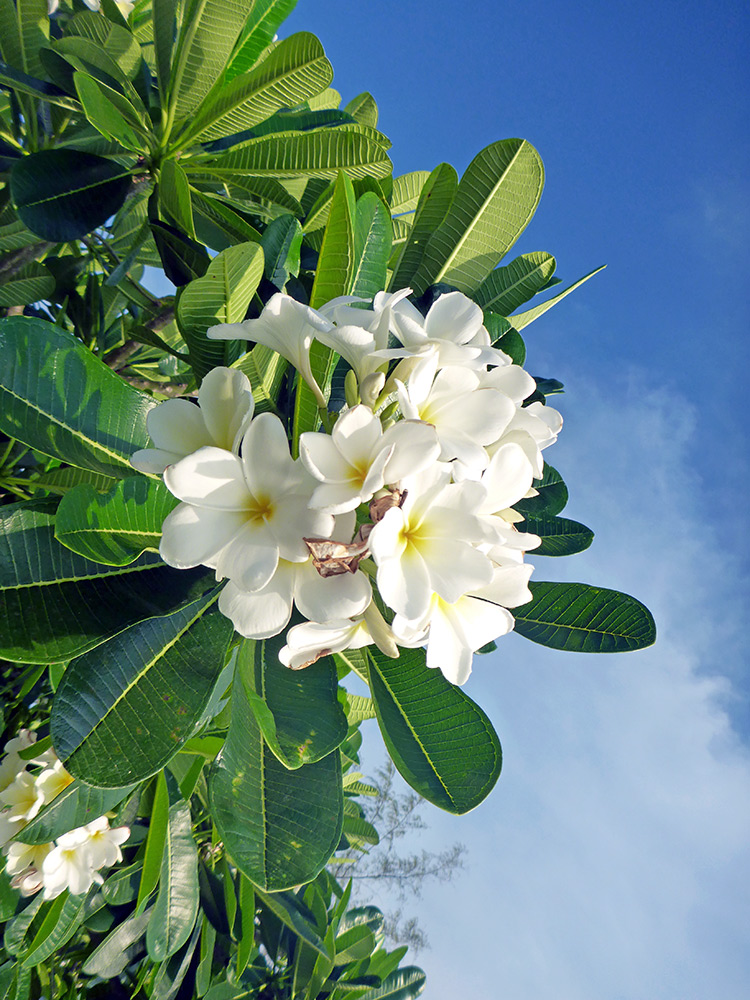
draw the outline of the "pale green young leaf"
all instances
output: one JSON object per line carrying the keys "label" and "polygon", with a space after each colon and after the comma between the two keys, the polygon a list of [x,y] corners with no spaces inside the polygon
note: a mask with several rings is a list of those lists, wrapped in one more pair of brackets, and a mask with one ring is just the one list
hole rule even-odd
{"label": "pale green young leaf", "polygon": [[171,72],[171,62],[177,27],[176,20],[177,13],[181,0],[160,0],[152,5],[153,33],[157,79],[162,106],[166,106]]}
{"label": "pale green young leaf", "polygon": [[513,315],[509,317],[515,329],[520,331],[533,322],[592,277],[604,269],[607,265],[602,265],[586,275],[555,296],[526,311]]}
{"label": "pale green young leaf", "polygon": [[539,202],[544,182],[544,169],[538,153],[525,139],[507,139],[492,144],[480,152],[472,161],[461,179],[454,199],[442,223],[430,240],[419,268],[413,279],[413,287],[419,294],[431,284],[445,282],[466,293],[473,293],[516,241],[531,219]]}
{"label": "pale green young leaf", "polygon": [[169,121],[179,125],[199,106],[223,72],[244,24],[257,0],[189,0],[172,61],[172,70],[169,91]]}
{"label": "pale green young leaf", "polygon": [[196,238],[191,201],[191,195],[187,177],[181,166],[171,157],[162,162],[159,176],[158,191],[160,210],[162,215],[166,215],[166,221],[170,222],[193,239]]}
{"label": "pale green young leaf", "polygon": [[47,4],[47,0],[17,0],[16,4],[22,51],[22,69],[31,76],[44,78],[45,74],[39,58],[39,49],[49,44],[49,18]]}
{"label": "pale green young leaf", "polygon": [[274,351],[262,345],[258,344],[250,351],[237,360],[231,367],[237,368],[248,377],[252,388],[256,413],[269,411],[277,412],[276,403],[281,385],[288,367],[288,362]]}
{"label": "pale green young leaf", "polygon": [[393,178],[393,189],[390,203],[392,215],[397,216],[402,214],[414,212],[417,207],[422,189],[430,177],[430,171],[415,171]]}
{"label": "pale green young leaf", "polygon": [[458,184],[458,178],[455,170],[450,164],[442,163],[437,166],[428,177],[421,188],[411,228],[398,258],[394,263],[393,272],[389,285],[389,289],[396,290],[410,286],[424,256],[429,241],[444,219],[454,199]]}
{"label": "pale green young leaf", "polygon": [[342,171],[337,179],[317,267],[315,278],[309,304],[314,308],[318,308],[335,297],[349,293],[354,272],[355,239],[354,234],[356,205],[353,187],[349,178]]}
{"label": "pale green young leaf", "polygon": [[378,110],[376,102],[371,93],[363,92],[355,97],[345,106],[344,110],[351,115],[361,124],[375,128],[378,122]]}
{"label": "pale green young leaf", "polygon": [[256,0],[252,10],[246,21],[236,50],[227,69],[226,78],[228,82],[239,74],[246,72],[254,66],[266,48],[271,45],[279,27],[296,6],[296,0]]}
{"label": "pale green young leaf", "polygon": [[138,113],[126,97],[87,74],[77,70],[73,76],[75,88],[88,120],[105,137],[129,149],[140,152],[147,150],[146,131],[140,122]]}
{"label": "pale green young leaf", "polygon": [[490,310],[503,316],[509,316],[512,311],[529,300],[546,285],[556,266],[555,258],[551,254],[544,252],[533,252],[520,256],[505,266],[493,270],[476,290],[475,301],[485,310]]}
{"label": "pale green young leaf", "polygon": [[387,266],[391,254],[392,238],[392,227],[390,215],[382,201],[374,192],[366,192],[358,200],[356,205],[354,235],[354,267],[350,282],[351,294],[370,300],[385,287]]}
{"label": "pale green young leaf", "polygon": [[334,88],[329,87],[326,90],[312,98],[307,102],[311,111],[329,110],[335,110],[339,108],[341,101],[341,94]]}
{"label": "pale green young leaf", "polygon": [[221,82],[207,97],[200,111],[180,138],[179,145],[183,146],[198,139],[203,142],[239,133],[252,128],[272,115],[280,108],[293,108],[325,89],[332,78],[333,71],[319,40],[312,34],[302,32],[293,35],[280,42],[254,70],[236,77],[229,83]]}

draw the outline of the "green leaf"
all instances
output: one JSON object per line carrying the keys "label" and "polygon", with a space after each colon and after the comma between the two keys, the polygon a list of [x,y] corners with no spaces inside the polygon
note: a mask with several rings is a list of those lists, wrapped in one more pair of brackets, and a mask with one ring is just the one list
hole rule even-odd
{"label": "green leaf", "polygon": [[344,110],[351,115],[358,123],[374,128],[378,125],[378,110],[376,102],[373,96],[368,92],[363,92],[355,97],[345,106]]}
{"label": "green leaf", "polygon": [[344,965],[350,962],[360,961],[370,956],[376,947],[375,937],[371,929],[364,924],[356,924],[339,934],[335,940],[335,949],[336,953],[335,962],[336,966]]}
{"label": "green leaf", "polygon": [[80,105],[78,101],[70,96],[62,89],[56,85],[26,74],[4,62],[0,62],[0,84],[10,88],[18,94],[25,94],[71,110],[80,111]]}
{"label": "green leaf", "polygon": [[73,467],[64,467],[50,470],[35,477],[32,482],[36,486],[41,487],[54,494],[62,496],[78,485],[85,483],[92,485],[97,492],[107,492],[115,486],[118,480],[108,476]]}
{"label": "green leaf", "polygon": [[279,290],[283,290],[290,275],[298,276],[300,267],[300,255],[303,232],[298,220],[292,214],[285,214],[272,221],[263,234],[262,243],[265,261],[265,278]]}
{"label": "green leaf", "polygon": [[104,136],[128,149],[140,152],[148,149],[144,125],[135,109],[128,99],[117,91],[84,72],[76,71],[73,76],[75,88],[89,122]]}
{"label": "green leaf", "polygon": [[159,882],[167,835],[169,815],[169,800],[165,772],[161,771],[156,777],[153,802],[149,819],[149,826],[143,861],[143,868],[137,895],[136,913],[142,913],[147,907],[152,893],[156,888]]}
{"label": "green leaf", "polygon": [[354,254],[355,250],[354,223],[356,207],[354,192],[350,179],[342,172],[336,182],[328,220],[325,230],[310,301],[311,308],[318,308],[337,296],[348,294],[354,270]]}
{"label": "green leaf", "polygon": [[159,176],[158,191],[160,211],[167,216],[167,221],[172,222],[192,239],[196,237],[191,204],[191,196],[187,177],[184,171],[174,159],[167,159],[162,162]]}
{"label": "green leaf", "polygon": [[271,895],[256,890],[256,896],[270,912],[275,915],[282,924],[290,929],[304,942],[311,947],[326,959],[330,957],[324,943],[305,918],[300,911],[297,899],[292,894],[279,892]]}
{"label": "green leaf", "polygon": [[0,306],[6,307],[31,304],[49,298],[55,289],[55,279],[47,268],[42,264],[31,261],[14,274],[12,278],[0,286]]}
{"label": "green leaf", "polygon": [[388,262],[391,254],[392,238],[392,226],[389,214],[381,199],[374,192],[366,192],[357,200],[354,229],[354,268],[351,280],[351,294],[367,299],[374,298],[375,294],[385,288]]}
{"label": "green leaf", "polygon": [[169,92],[169,120],[179,124],[198,108],[224,70],[245,22],[257,0],[192,0],[183,18],[181,32],[175,48]]}
{"label": "green leaf", "polygon": [[228,83],[221,81],[206,99],[201,110],[179,141],[180,147],[198,139],[205,142],[246,131],[267,119],[281,108],[293,108],[325,89],[332,79],[333,71],[319,40],[312,34],[301,32],[282,40],[256,68],[248,73],[236,76]]}
{"label": "green leaf", "polygon": [[655,623],[651,614],[645,606],[633,597],[611,590],[578,583],[537,582],[529,584],[534,600],[513,610],[516,632],[533,641],[552,648],[580,652],[600,653],[636,650],[652,645],[656,637]]}
{"label": "green leaf", "polygon": [[7,924],[4,931],[3,943],[4,949],[12,955],[17,956],[22,951],[28,931],[44,903],[42,894],[38,894],[34,899],[33,897],[26,907],[15,915]]}
{"label": "green leaf", "polygon": [[426,667],[424,650],[403,650],[398,659],[391,659],[374,649],[370,653],[370,684],[381,732],[393,762],[407,782],[428,801],[454,814],[463,814],[475,807],[487,796],[499,777],[501,766],[501,748],[496,734],[488,717],[463,691],[446,680],[441,672]]}
{"label": "green leaf", "polygon": [[484,309],[488,309],[507,317],[512,311],[529,300],[546,285],[556,266],[555,258],[551,254],[544,252],[534,252],[519,256],[509,264],[492,271],[477,289],[474,297],[476,302]]}
{"label": "green leaf", "polygon": [[580,279],[558,294],[542,303],[523,312],[511,316],[510,319],[515,329],[519,331],[523,329],[538,318],[568,295],[579,287],[593,276],[603,270],[607,265],[602,265]]}
{"label": "green leaf", "polygon": [[270,348],[258,344],[249,352],[235,362],[231,367],[237,368],[245,373],[250,381],[255,402],[255,413],[277,411],[276,404],[283,379],[289,363]]}
{"label": "green leaf", "polygon": [[392,215],[396,216],[414,212],[418,204],[421,192],[430,177],[430,173],[426,171],[415,171],[393,178],[393,189],[390,203]]}
{"label": "green leaf", "polygon": [[11,171],[10,182],[11,195],[19,216],[30,229],[47,240],[59,242],[81,238],[100,226],[121,207],[131,186],[131,170],[114,161],[90,153],[69,149],[53,149],[30,154],[17,162]]}
{"label": "green leaf", "polygon": [[162,768],[188,739],[201,716],[221,669],[232,630],[227,618],[215,611],[204,614],[218,596],[214,591],[173,614],[140,622],[70,664],[57,691],[51,717],[51,731],[57,755],[71,774],[97,787],[116,787],[142,780]]}
{"label": "green leaf", "polygon": [[141,619],[163,614],[196,597],[210,585],[208,575],[202,571],[187,572],[164,567],[157,555],[145,555],[125,569],[102,566],[85,559],[59,544],[54,537],[54,501],[33,501],[0,507],[0,656],[13,661],[41,664],[64,662],[87,651]]}
{"label": "green leaf", "polygon": [[534,550],[535,555],[558,556],[570,555],[583,551],[591,545],[594,537],[593,531],[577,521],[545,514],[527,515],[526,520],[515,525],[521,532],[529,532],[542,536],[542,545]]}
{"label": "green leaf", "polygon": [[247,308],[263,275],[264,261],[262,248],[256,243],[250,242],[226,249],[212,260],[205,275],[191,282],[180,294],[177,306],[177,319],[180,330],[190,349],[191,365],[200,379],[213,367],[226,363],[228,349],[231,342],[207,339],[206,332],[209,327],[221,323],[238,323],[244,320]]}
{"label": "green leaf", "polygon": [[265,744],[251,708],[244,684],[238,676],[233,689],[231,722],[226,744],[211,768],[209,783],[211,812],[220,836],[235,865],[259,889],[272,892],[310,882],[326,864],[340,839],[343,804],[340,757],[336,751],[318,762],[290,771],[281,764]]}
{"label": "green leaf", "polygon": [[[458,180],[457,172],[450,164],[441,163],[430,174],[421,188],[409,236],[404,243],[399,257],[395,265],[389,288],[396,290],[410,286],[420,266],[430,240],[432,236],[444,220],[456,195]],[[394,191],[398,182],[394,182]]]}
{"label": "green leaf", "polygon": [[162,861],[159,891],[147,931],[146,938],[149,957],[154,961],[162,961],[175,953],[186,942],[192,931],[197,917],[199,896],[198,877],[198,854],[192,831],[190,808],[185,800],[178,800],[169,807],[167,835]]}
{"label": "green leaf", "polygon": [[0,431],[46,454],[75,466],[117,478],[133,474],[128,458],[136,449],[145,447],[148,441],[145,417],[156,401],[127,384],[91,353],[80,341],[52,324],[33,318],[11,317],[0,320]]}
{"label": "green leaf", "polygon": [[277,180],[286,178],[317,177],[334,179],[342,169],[352,179],[368,176],[381,177],[390,174],[391,166],[384,144],[363,131],[361,126],[354,125],[308,132],[282,132],[249,140],[240,148],[228,152],[208,162],[186,168],[191,176],[224,179],[234,184],[238,176],[249,174],[257,177]]}
{"label": "green leaf", "polygon": [[285,640],[283,634],[267,640],[243,640],[240,646],[237,663],[237,674],[245,686],[245,691],[267,745],[285,767],[294,769],[321,759],[341,745],[347,735],[348,721],[337,699],[337,676],[332,657],[325,657],[301,671],[292,671],[280,663],[278,653]]}
{"label": "green leaf", "polygon": [[114,930],[88,957],[83,965],[83,973],[111,980],[122,973],[137,952],[137,944],[143,936],[152,915],[152,909],[143,913],[132,915],[116,926]]}
{"label": "green leaf", "polygon": [[518,501],[514,506],[516,510],[525,515],[555,515],[560,513],[566,505],[568,500],[568,490],[562,478],[556,469],[545,463],[542,478],[533,480],[532,485],[538,492],[537,496]]}
{"label": "green leaf", "polygon": [[102,895],[107,903],[114,906],[132,902],[136,898],[143,871],[143,860],[123,868],[119,866],[112,871],[105,880],[101,888]]}
{"label": "green leaf", "polygon": [[526,140],[508,139],[491,144],[473,159],[462,178],[451,206],[442,223],[430,240],[421,264],[413,280],[414,291],[420,294],[431,284],[445,282],[466,293],[473,293],[519,237],[532,217],[540,200],[544,179],[544,170],[538,153]]}
{"label": "green leaf", "polygon": [[177,501],[161,482],[143,477],[132,477],[118,482],[111,491],[103,495],[91,485],[83,484],[74,488],[64,496],[58,508],[55,526],[55,538],[69,549],[96,562],[116,566],[124,566],[133,562],[146,550],[158,551],[164,519],[176,505]]}
{"label": "green leaf", "polygon": [[296,0],[257,0],[245,22],[238,46],[227,69],[226,78],[230,80],[239,73],[249,70],[256,62],[266,48],[271,44],[280,26],[293,10],[296,5]]}
{"label": "green leaf", "polygon": [[204,275],[208,268],[210,260],[205,247],[184,234],[179,229],[157,219],[151,217],[149,221],[151,230],[164,270],[165,275],[175,286],[180,287]]}
{"label": "green leaf", "polygon": [[22,63],[21,40],[17,12],[14,0],[0,0],[0,54],[3,60],[13,66],[20,67]]}
{"label": "green leaf", "polygon": [[24,957],[23,966],[29,968],[40,964],[52,956],[68,942],[83,921],[86,901],[86,895],[71,895],[66,892],[56,898]]}
{"label": "green leaf", "polygon": [[426,977],[423,971],[415,966],[407,966],[395,971],[387,977],[380,987],[369,990],[359,996],[358,1000],[412,1000],[421,995],[426,981]]}
{"label": "green leaf", "polygon": [[64,834],[87,824],[113,809],[122,801],[135,786],[129,786],[113,789],[105,789],[93,788],[75,780],[62,791],[33,819],[19,832],[15,839],[26,844],[42,844],[55,840]]}
{"label": "green leaf", "polygon": [[191,190],[194,222],[198,238],[215,250],[222,251],[238,243],[261,242],[261,234],[239,214],[219,199]]}
{"label": "green leaf", "polygon": [[176,15],[181,0],[160,0],[152,6],[152,13],[154,45],[157,81],[162,105],[166,107],[171,70],[171,62],[176,30]]}
{"label": "green leaf", "polygon": [[43,69],[39,60],[38,50],[49,43],[49,17],[47,5],[47,0],[17,0],[17,12],[21,41],[23,64],[23,68],[27,74],[39,77],[44,75]]}

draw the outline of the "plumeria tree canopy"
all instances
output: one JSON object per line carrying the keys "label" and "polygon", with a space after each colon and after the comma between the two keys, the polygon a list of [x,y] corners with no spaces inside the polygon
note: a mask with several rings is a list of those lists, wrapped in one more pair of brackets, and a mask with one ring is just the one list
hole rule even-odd
{"label": "plumeria tree canopy", "polygon": [[[549,400],[563,385],[528,371],[522,331],[591,275],[557,292],[554,257],[542,251],[505,259],[535,214],[545,178],[540,155],[525,139],[501,139],[479,152],[460,179],[449,164],[394,177],[374,98],[365,92],[343,103],[321,43],[311,33],[283,34],[293,0],[91,0],[0,0],[0,654],[6,666],[5,742],[0,764],[0,919],[7,921],[0,985],[8,997],[105,995],[117,980],[135,997],[410,998],[421,993],[425,976],[385,946],[382,913],[355,905],[330,871],[378,840],[357,798],[376,793],[359,772],[360,724],[375,718],[394,766],[422,798],[462,815],[484,801],[501,774],[501,746],[490,719],[461,687],[510,631],[556,649],[596,653],[636,650],[655,641],[653,618],[637,599],[595,585],[541,581],[545,558],[573,555],[592,543],[591,529],[562,515],[568,488],[546,458],[562,429],[562,415]],[[159,268],[174,290],[157,297],[146,267]]]}

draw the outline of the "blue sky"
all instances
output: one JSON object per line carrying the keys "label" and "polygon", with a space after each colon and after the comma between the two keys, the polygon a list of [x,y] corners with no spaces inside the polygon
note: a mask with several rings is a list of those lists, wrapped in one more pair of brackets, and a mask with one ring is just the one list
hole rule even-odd
{"label": "blue sky", "polygon": [[[466,691],[489,712],[504,742],[505,770],[489,801],[459,820],[429,807],[427,843],[436,850],[460,839],[468,846],[468,869],[455,883],[430,888],[413,906],[434,947],[417,958],[428,973],[428,1000],[553,1000],[744,1000],[750,991],[746,886],[750,872],[750,768],[745,624],[748,590],[748,431],[744,393],[749,368],[746,257],[750,224],[747,6],[739,3],[662,2],[653,6],[564,2],[540,8],[521,2],[457,4],[301,2],[282,31],[313,30],[323,41],[345,101],[366,89],[375,94],[397,173],[452,162],[461,172],[479,149],[497,139],[521,135],[539,148],[548,178],[538,213],[512,253],[546,249],[557,256],[559,277],[574,280],[603,262],[608,269],[526,330],[531,373],[563,379],[568,392],[558,400],[567,424],[549,457],[565,476],[572,495],[566,512],[598,533],[592,550],[566,560],[536,559],[535,578],[581,580],[632,592],[653,608],[661,635],[655,648],[621,657],[586,657],[548,651],[510,635],[493,656],[478,658]],[[371,734],[373,764],[379,740]]]}

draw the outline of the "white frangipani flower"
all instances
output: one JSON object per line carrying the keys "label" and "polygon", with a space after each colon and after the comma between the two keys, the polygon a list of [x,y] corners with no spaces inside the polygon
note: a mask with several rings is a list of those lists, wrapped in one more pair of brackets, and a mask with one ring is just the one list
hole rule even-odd
{"label": "white frangipani flower", "polygon": [[425,615],[434,591],[451,604],[467,592],[490,583],[492,576],[492,563],[475,545],[489,540],[488,530],[476,515],[486,496],[486,489],[477,482],[449,483],[450,473],[438,466],[401,481],[405,496],[402,505],[392,507],[374,527],[369,537],[371,551],[377,567],[377,583],[381,596],[394,611],[411,621]]}
{"label": "white frangipani flower", "polygon": [[487,466],[489,459],[485,446],[498,440],[511,422],[516,412],[515,404],[502,392],[493,388],[483,388],[478,374],[467,368],[451,366],[437,371],[438,356],[434,351],[418,363],[405,386],[397,380],[398,395],[401,411],[406,418],[414,420],[419,419],[434,426],[441,446],[441,460],[457,459],[466,466],[479,472]]}
{"label": "white frangipani flower", "polygon": [[42,888],[43,882],[42,868],[44,860],[54,847],[54,843],[49,843],[30,845],[14,842],[6,850],[6,873],[12,877],[11,886],[19,890],[22,896],[30,896]]}
{"label": "white frangipani flower", "polygon": [[73,895],[85,894],[94,882],[103,883],[103,878],[95,870],[92,863],[93,857],[90,845],[90,838],[85,828],[79,828],[57,838],[56,846],[44,859],[42,867],[45,900],[54,899],[68,888]]}
{"label": "white frangipani flower", "polygon": [[273,577],[280,559],[301,563],[310,556],[303,539],[307,536],[329,536],[333,528],[332,516],[307,508],[313,482],[300,462],[291,459],[285,429],[276,416],[264,412],[253,420],[243,439],[240,457],[218,448],[204,448],[166,469],[164,480],[171,492],[183,502],[165,519],[160,550],[163,560],[177,568],[188,568],[202,564],[215,569],[217,579],[230,578],[241,590],[254,591],[264,588]]}
{"label": "white frangipani flower", "polygon": [[44,802],[44,796],[33,775],[26,771],[22,771],[18,774],[13,782],[0,793],[0,802],[7,808],[5,814],[7,820],[11,823],[23,822],[24,825],[36,816]]}
{"label": "white frangipani flower", "polygon": [[40,774],[36,780],[37,787],[42,793],[45,805],[50,802],[67,787],[73,782],[73,778],[66,770],[58,759],[51,768],[47,768]]}
{"label": "white frangipani flower", "polygon": [[323,340],[321,335],[331,330],[332,323],[318,312],[283,293],[279,292],[273,295],[258,318],[235,324],[218,324],[208,328],[207,337],[214,339],[245,339],[268,346],[291,363],[313,391],[319,406],[325,406],[325,398],[311,371],[310,350],[313,339]]}
{"label": "white frangipani flower", "polygon": [[393,325],[392,311],[394,306],[405,298],[412,290],[407,288],[394,293],[379,292],[374,298],[371,309],[356,308],[352,303],[367,301],[351,296],[343,296],[328,303],[319,312],[337,324],[319,338],[344,358],[356,373],[360,386],[372,375],[385,372],[390,355],[386,352],[390,330]]}
{"label": "white frangipani flower", "polygon": [[253,417],[254,403],[250,383],[245,374],[236,369],[217,367],[204,377],[198,395],[198,407],[186,399],[170,399],[151,409],[147,416],[147,429],[155,447],[139,450],[129,460],[137,470],[144,473],[161,474],[166,468],[203,447],[215,446],[238,454],[241,441]]}
{"label": "white frangipani flower", "polygon": [[434,428],[419,420],[406,420],[393,424],[384,432],[380,421],[366,405],[357,405],[338,418],[331,435],[312,432],[302,434],[300,440],[300,456],[306,468],[322,484],[315,489],[309,502],[311,507],[335,514],[352,510],[368,500],[387,483],[395,484],[407,475],[422,471],[437,460],[440,448]]}
{"label": "white frangipani flower", "polygon": [[436,351],[439,367],[456,366],[482,370],[488,365],[510,365],[511,359],[503,351],[492,347],[489,334],[483,324],[483,313],[480,307],[461,292],[456,291],[441,295],[433,304],[425,317],[409,302],[404,298],[392,306],[392,330],[405,349],[384,351],[384,357],[402,357]]}
{"label": "white frangipani flower", "polygon": [[279,652],[280,661],[292,669],[302,669],[324,656],[374,644],[387,656],[397,659],[399,652],[394,634],[375,604],[370,603],[361,617],[333,619],[323,622],[310,621],[293,627],[286,635],[286,644]]}
{"label": "white frangipani flower", "polygon": [[83,827],[88,835],[88,846],[91,863],[94,869],[99,869],[111,866],[122,861],[121,845],[127,841],[130,835],[130,829],[126,826],[110,828],[107,816],[102,816]]}

